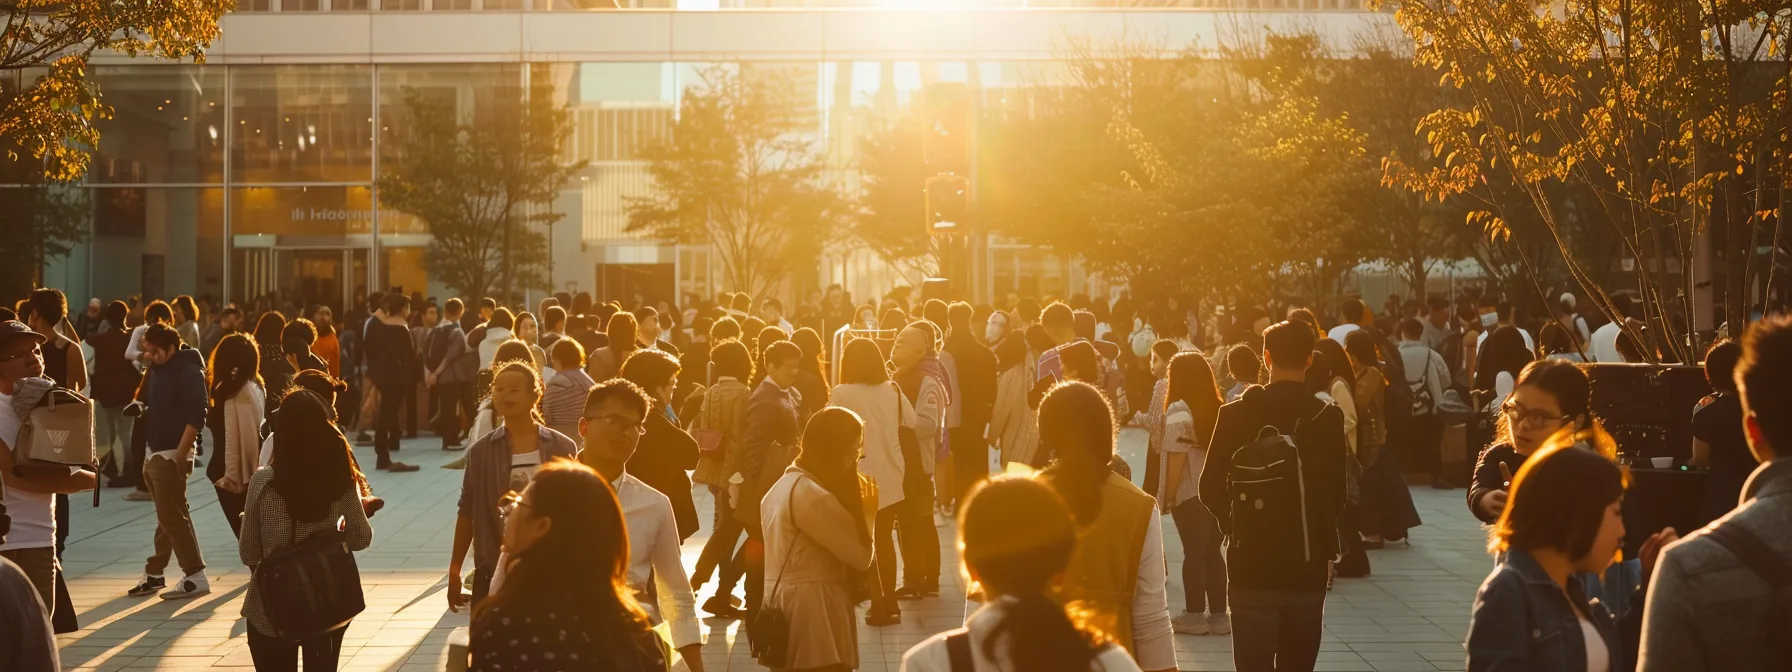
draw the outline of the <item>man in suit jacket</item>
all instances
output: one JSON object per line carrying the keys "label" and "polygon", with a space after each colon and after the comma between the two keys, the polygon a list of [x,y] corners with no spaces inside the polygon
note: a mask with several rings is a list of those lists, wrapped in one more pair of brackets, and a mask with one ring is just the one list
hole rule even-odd
{"label": "man in suit jacket", "polygon": [[[765,493],[793,461],[799,433],[798,420],[799,397],[794,388],[800,369],[801,350],[793,343],[785,341],[769,345],[764,354],[767,375],[749,397],[744,421],[745,429],[737,461],[739,472],[729,477],[734,514],[747,530],[749,548],[763,549],[763,529],[760,518],[760,503]],[[764,555],[760,552],[747,552],[747,602],[748,622],[758,612],[764,586]]]}

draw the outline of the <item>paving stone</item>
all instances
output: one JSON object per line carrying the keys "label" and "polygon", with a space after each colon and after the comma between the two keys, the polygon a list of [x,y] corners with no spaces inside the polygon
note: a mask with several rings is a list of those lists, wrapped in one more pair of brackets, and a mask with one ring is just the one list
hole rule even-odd
{"label": "paving stone", "polygon": [[[153,505],[120,501],[123,490],[106,490],[97,509],[74,498],[72,533],[63,564],[83,629],[58,637],[67,670],[246,670],[252,667],[240,612],[250,572],[240,564],[235,542],[201,468],[189,484],[190,505],[214,592],[195,600],[176,602],[123,596],[138,580],[152,545]],[[1462,644],[1475,589],[1490,567],[1484,530],[1465,508],[1460,491],[1438,491],[1420,485],[1411,490],[1425,524],[1411,532],[1412,545],[1394,544],[1370,554],[1374,574],[1366,579],[1339,579],[1327,602],[1327,621],[1317,670],[1347,671],[1462,670]],[[400,459],[424,467],[410,474],[369,473],[370,480],[388,505],[374,519],[375,543],[359,556],[368,607],[345,635],[341,669],[410,672],[443,669],[450,631],[467,624],[467,615],[446,612],[444,577],[461,472],[439,467],[462,454],[437,451],[430,439],[406,440]],[[965,611],[955,557],[944,559],[941,597],[903,603],[904,623],[886,628],[860,627],[861,671],[895,672],[906,649],[939,631],[958,626]],[[738,622],[705,620],[703,657],[709,669],[756,669]],[[1176,635],[1177,661],[1182,670],[1232,670],[1230,637]],[[1183,607],[1178,567],[1183,553],[1171,520],[1164,518],[1166,553],[1171,565],[1169,593],[1173,614]],[[1144,433],[1130,428],[1122,433],[1122,453],[1139,472]],[[707,526],[682,545],[686,564],[693,564],[707,538]],[[702,520],[711,520],[712,498],[702,489],[695,494]],[[948,526],[939,530],[944,548],[952,549],[954,531]],[[371,448],[361,447],[362,463],[372,463]],[[710,595],[700,590],[699,604]]]}

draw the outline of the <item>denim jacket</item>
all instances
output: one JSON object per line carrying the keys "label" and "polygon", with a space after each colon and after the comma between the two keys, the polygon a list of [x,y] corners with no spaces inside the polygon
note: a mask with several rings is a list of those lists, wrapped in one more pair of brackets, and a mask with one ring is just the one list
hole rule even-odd
{"label": "denim jacket", "polygon": [[1472,672],[1586,672],[1586,649],[1578,619],[1568,600],[1582,604],[1592,624],[1599,631],[1609,653],[1612,672],[1631,669],[1617,623],[1598,598],[1587,599],[1580,581],[1569,581],[1566,596],[1527,551],[1510,550],[1504,562],[1497,565],[1478,590],[1472,612],[1467,643],[1467,671]]}

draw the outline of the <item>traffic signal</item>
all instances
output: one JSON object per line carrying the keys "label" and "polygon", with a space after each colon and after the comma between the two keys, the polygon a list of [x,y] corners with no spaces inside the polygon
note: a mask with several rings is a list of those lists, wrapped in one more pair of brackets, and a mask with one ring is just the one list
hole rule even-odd
{"label": "traffic signal", "polygon": [[968,224],[970,209],[970,184],[967,178],[952,173],[928,178],[925,187],[925,193],[928,231],[933,235],[949,234]]}

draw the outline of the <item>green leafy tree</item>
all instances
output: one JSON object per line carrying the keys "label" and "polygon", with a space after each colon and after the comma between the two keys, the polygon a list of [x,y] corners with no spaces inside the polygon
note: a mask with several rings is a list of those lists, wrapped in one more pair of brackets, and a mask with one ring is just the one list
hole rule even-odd
{"label": "green leafy tree", "polygon": [[650,196],[627,198],[628,229],[670,243],[707,244],[714,250],[734,290],[761,296],[770,294],[797,270],[809,268],[851,213],[851,204],[824,182],[825,165],[813,143],[813,94],[802,87],[790,71],[774,68],[713,66],[701,72],[701,84],[683,93],[679,115],[668,138],[642,151],[655,185]]}
{"label": "green leafy tree", "polygon": [[219,36],[219,18],[235,6],[234,0],[161,0],[154,2],[101,2],[93,0],[16,0],[6,3],[7,24],[0,36],[0,71],[14,74],[0,90],[0,138],[7,139],[7,158],[40,167],[43,177],[60,181],[76,180],[86,171],[91,149],[98,146],[99,134],[95,122],[110,115],[96,83],[90,77],[89,60],[93,53],[104,51],[161,59],[202,61],[205,48]]}
{"label": "green leafy tree", "polygon": [[[1751,1],[1722,3],[1646,0],[1612,3],[1576,0],[1539,6],[1498,0],[1418,0],[1399,3],[1394,16],[1414,45],[1414,59],[1461,93],[1422,117],[1415,130],[1428,141],[1435,163],[1390,162],[1388,181],[1436,200],[1471,194],[1487,202],[1467,216],[1495,239],[1538,239],[1554,249],[1565,270],[1606,316],[1623,323],[1594,266],[1603,262],[1575,240],[1574,219],[1601,226],[1621,250],[1649,332],[1626,323],[1627,332],[1680,361],[1691,361],[1697,349],[1677,316],[1693,324],[1714,315],[1738,330],[1774,285],[1774,254],[1758,254],[1758,247],[1784,245],[1785,185],[1792,176],[1792,101],[1785,93],[1792,88],[1792,20],[1781,3]],[[1709,235],[1715,297],[1702,301],[1696,270],[1705,258],[1697,243]],[[1523,195],[1517,199],[1497,199],[1501,186]],[[1513,223],[1534,220],[1536,228],[1515,227]],[[1563,199],[1564,186],[1578,194]]]}
{"label": "green leafy tree", "polygon": [[0,189],[0,232],[0,257],[9,261],[0,267],[0,297],[20,298],[42,284],[41,274],[46,261],[67,255],[79,244],[87,239],[91,205],[85,190],[60,185],[36,183],[29,186]]}
{"label": "green leafy tree", "polygon": [[381,207],[391,207],[427,221],[432,237],[425,255],[426,270],[465,297],[511,296],[513,291],[547,287],[548,242],[542,230],[564,216],[546,206],[586,163],[562,163],[560,153],[572,131],[571,113],[555,104],[547,91],[531,91],[527,97],[521,87],[496,94],[466,115],[453,102],[406,87],[403,94],[404,130],[389,144],[378,183]]}

